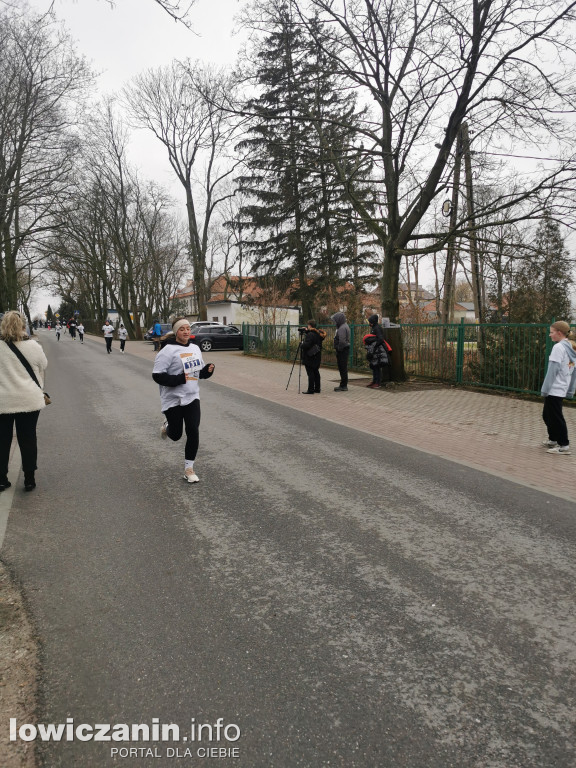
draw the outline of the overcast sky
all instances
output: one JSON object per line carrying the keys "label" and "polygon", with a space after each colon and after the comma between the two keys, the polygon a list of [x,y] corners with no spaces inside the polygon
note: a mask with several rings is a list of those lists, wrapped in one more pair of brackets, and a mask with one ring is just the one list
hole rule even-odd
{"label": "overcast sky", "polygon": [[[221,65],[233,65],[241,42],[233,19],[246,0],[198,0],[189,15],[193,32],[176,22],[153,0],[114,0],[113,8],[106,0],[28,0],[30,8],[43,13],[53,6],[56,16],[62,20],[76,42],[77,51],[85,56],[98,74],[98,90],[103,95],[119,91],[137,74],[150,67],[165,65],[176,59],[188,58]],[[174,198],[185,206],[183,194],[168,163],[167,156],[159,141],[148,132],[141,130],[133,134],[130,149],[130,159],[145,178],[153,179],[169,189]],[[35,311],[45,311],[48,302],[59,304],[59,299],[43,294],[32,303]]]}

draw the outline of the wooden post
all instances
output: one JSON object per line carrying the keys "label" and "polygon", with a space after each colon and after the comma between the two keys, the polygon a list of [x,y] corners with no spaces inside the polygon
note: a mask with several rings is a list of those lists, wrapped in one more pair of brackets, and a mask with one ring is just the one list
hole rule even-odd
{"label": "wooden post", "polygon": [[479,324],[483,323],[484,307],[482,284],[482,273],[477,245],[477,236],[475,224],[475,216],[471,160],[470,143],[467,123],[463,122],[461,128],[465,169],[467,213],[469,232],[468,238],[469,242],[471,269],[473,296],[476,319]]}
{"label": "wooden post", "polygon": [[451,207],[450,214],[450,229],[452,233],[448,242],[447,251],[447,258],[445,267],[441,322],[445,324],[453,322],[455,283],[456,249],[456,236],[454,232],[458,222],[458,210],[460,187],[460,181],[462,150],[462,129],[460,128],[457,134],[453,178]]}

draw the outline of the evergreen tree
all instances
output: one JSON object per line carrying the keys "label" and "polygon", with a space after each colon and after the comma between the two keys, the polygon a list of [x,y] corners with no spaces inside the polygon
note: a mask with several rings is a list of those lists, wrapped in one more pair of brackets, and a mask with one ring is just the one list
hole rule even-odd
{"label": "evergreen tree", "polygon": [[574,266],[569,254],[565,247],[559,224],[547,213],[539,224],[535,237],[533,256],[524,263],[516,279],[515,286],[510,295],[510,321],[528,323],[550,323],[553,318],[569,320],[571,315],[570,291],[574,284],[573,271]]}
{"label": "evergreen tree", "polygon": [[[353,131],[354,97],[339,91],[331,62],[315,44],[313,36],[305,37],[301,26],[293,22],[291,2],[272,0],[267,5],[267,36],[261,40],[257,51],[255,76],[262,93],[248,103],[248,109],[253,115],[247,139],[239,146],[246,154],[247,173],[238,180],[240,189],[251,201],[241,209],[245,246],[253,258],[255,270],[281,274],[297,282],[298,289],[293,297],[301,301],[305,318],[311,317],[318,302],[325,303],[325,295],[333,293],[346,276],[342,271],[352,265],[362,251],[358,246],[359,226],[351,227],[351,208],[347,200],[347,190],[338,180],[334,166],[334,159],[341,163],[353,163]],[[359,189],[368,173],[365,166],[357,171]],[[246,238],[247,230],[253,232],[251,240]]]}

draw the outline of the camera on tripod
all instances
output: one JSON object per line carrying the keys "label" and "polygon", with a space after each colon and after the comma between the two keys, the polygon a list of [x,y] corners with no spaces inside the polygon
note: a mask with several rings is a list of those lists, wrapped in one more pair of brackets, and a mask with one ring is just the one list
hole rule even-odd
{"label": "camera on tripod", "polygon": [[298,331],[301,335],[307,332],[308,328],[304,326],[302,327],[298,327]]}

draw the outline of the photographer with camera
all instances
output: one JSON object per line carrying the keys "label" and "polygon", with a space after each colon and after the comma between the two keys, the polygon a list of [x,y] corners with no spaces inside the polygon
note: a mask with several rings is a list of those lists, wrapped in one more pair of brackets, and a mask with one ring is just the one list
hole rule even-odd
{"label": "photographer with camera", "polygon": [[319,369],[321,361],[322,343],[326,337],[326,331],[316,329],[316,320],[309,320],[307,327],[300,327],[298,330],[301,336],[301,349],[302,361],[305,367],[308,378],[308,390],[303,392],[303,394],[311,394],[320,393],[321,389],[321,381]]}

